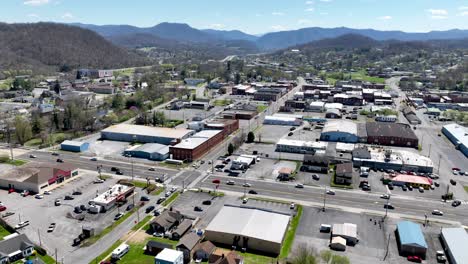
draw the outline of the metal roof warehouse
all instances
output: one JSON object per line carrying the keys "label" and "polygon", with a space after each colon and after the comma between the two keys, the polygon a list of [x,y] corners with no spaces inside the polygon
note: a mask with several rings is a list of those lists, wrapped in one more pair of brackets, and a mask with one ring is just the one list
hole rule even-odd
{"label": "metal roof warehouse", "polygon": [[118,125],[111,126],[101,131],[101,138],[109,140],[130,142],[153,143],[157,143],[167,145],[175,144],[195,133],[195,131],[186,129],[180,129],[157,127],[153,127],[140,125],[120,124]]}
{"label": "metal roof warehouse", "polygon": [[232,245],[234,241],[238,241],[238,247],[247,248],[247,250],[255,250],[263,252],[277,254],[280,252],[282,243],[289,224],[290,216],[288,215],[251,208],[246,208],[231,206],[224,206],[210,223],[206,229],[205,236],[207,240],[217,243]]}
{"label": "metal roof warehouse", "polygon": [[464,228],[442,228],[441,235],[441,239],[445,248],[450,263],[455,264],[461,264],[468,263],[468,252],[467,248],[468,244],[468,235]]}

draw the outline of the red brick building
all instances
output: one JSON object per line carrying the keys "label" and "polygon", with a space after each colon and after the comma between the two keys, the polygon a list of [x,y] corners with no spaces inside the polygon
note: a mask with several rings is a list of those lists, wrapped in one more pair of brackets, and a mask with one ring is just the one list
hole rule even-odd
{"label": "red brick building", "polygon": [[222,130],[223,135],[223,139],[227,137],[231,134],[239,129],[239,120],[237,119],[216,119],[211,121],[210,121],[205,124],[205,129],[210,130]]}
{"label": "red brick building", "polygon": [[196,160],[200,158],[214,147],[220,143],[224,139],[224,135],[223,130],[204,130],[194,135],[190,138],[182,140],[179,144],[169,147],[169,152],[172,159],[181,160],[189,162]]}

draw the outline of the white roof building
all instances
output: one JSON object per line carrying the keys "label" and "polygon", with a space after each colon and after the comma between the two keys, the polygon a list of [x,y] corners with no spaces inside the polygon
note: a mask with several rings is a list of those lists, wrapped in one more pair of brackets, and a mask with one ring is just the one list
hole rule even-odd
{"label": "white roof building", "polygon": [[445,245],[447,249],[447,256],[450,262],[450,263],[457,264],[468,263],[468,252],[467,248],[468,242],[468,235],[464,228],[442,228],[441,235],[442,240]]}
{"label": "white roof building", "polygon": [[174,264],[182,264],[183,262],[183,253],[184,252],[171,249],[165,248],[155,257],[155,264],[169,264],[167,263]]}
{"label": "white roof building", "polygon": [[326,103],[325,105],[325,109],[327,110],[331,109],[335,109],[342,110],[343,108],[343,104],[339,103]]}
{"label": "white roof building", "polygon": [[355,245],[358,241],[357,229],[357,225],[355,224],[349,223],[346,223],[342,224],[334,224],[332,228],[332,237],[334,237],[338,236],[343,238],[347,240],[347,244]]}
{"label": "white roof building", "polygon": [[357,135],[357,124],[351,121],[345,120],[340,120],[338,121],[330,121],[326,123],[325,124],[322,133],[332,132],[336,132],[337,131],[352,134]]}
{"label": "white roof building", "polygon": [[[224,206],[206,228],[205,235],[206,239],[216,243],[231,244],[235,236],[239,236],[248,238],[248,248],[251,249],[269,253],[280,253],[282,243],[289,224],[290,216],[288,215],[277,213],[256,209],[231,206]],[[240,246],[244,246],[241,238]]]}

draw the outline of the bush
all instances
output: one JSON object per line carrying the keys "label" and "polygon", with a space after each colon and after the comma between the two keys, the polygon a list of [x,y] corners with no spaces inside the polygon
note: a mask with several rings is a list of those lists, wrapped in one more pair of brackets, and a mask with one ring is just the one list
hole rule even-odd
{"label": "bush", "polygon": [[1,156],[0,157],[0,163],[5,163],[9,161],[9,157],[4,155],[3,155]]}
{"label": "bush", "polygon": [[36,246],[35,249],[38,254],[42,256],[43,256],[47,255],[47,251],[43,248],[39,246]]}

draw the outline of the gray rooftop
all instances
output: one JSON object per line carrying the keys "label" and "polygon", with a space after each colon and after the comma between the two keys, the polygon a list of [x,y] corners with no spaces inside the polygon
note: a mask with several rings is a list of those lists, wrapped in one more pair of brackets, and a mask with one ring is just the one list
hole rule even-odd
{"label": "gray rooftop", "polygon": [[467,248],[468,244],[468,235],[464,228],[442,228],[442,235],[456,263],[468,263],[468,252]]}
{"label": "gray rooftop", "polygon": [[468,147],[468,128],[462,126],[457,124],[449,124],[442,127],[445,129],[451,134],[452,134],[454,138],[462,144]]}

